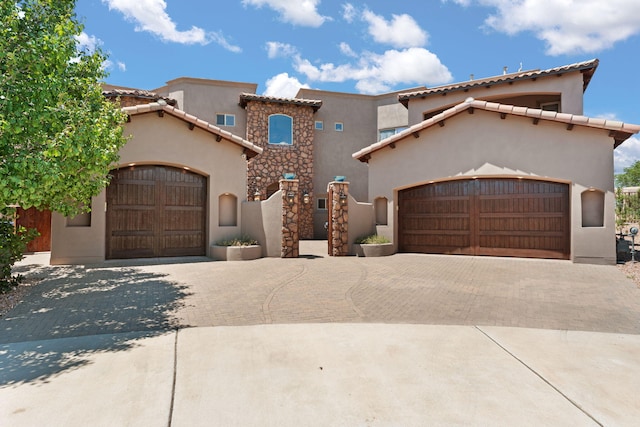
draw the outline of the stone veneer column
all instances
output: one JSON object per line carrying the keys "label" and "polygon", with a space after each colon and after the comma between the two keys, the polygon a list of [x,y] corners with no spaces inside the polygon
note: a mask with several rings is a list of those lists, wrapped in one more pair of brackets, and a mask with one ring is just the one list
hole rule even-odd
{"label": "stone veneer column", "polygon": [[[281,258],[297,258],[299,255],[299,205],[300,201],[299,192],[299,180],[295,179],[291,180],[282,179],[279,183],[279,187],[282,192],[282,231],[281,254]],[[288,193],[295,193],[293,203],[289,202]]]}
{"label": "stone veneer column", "polygon": [[331,214],[330,228],[328,231],[328,239],[331,239],[330,251],[329,255],[334,256],[348,256],[348,190],[349,184],[345,182],[330,182],[328,192],[331,198],[330,203]]}

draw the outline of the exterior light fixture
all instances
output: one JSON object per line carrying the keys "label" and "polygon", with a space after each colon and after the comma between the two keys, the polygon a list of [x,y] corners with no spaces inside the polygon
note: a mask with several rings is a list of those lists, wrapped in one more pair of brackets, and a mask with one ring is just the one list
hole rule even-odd
{"label": "exterior light fixture", "polygon": [[339,200],[341,205],[346,205],[347,203],[347,195],[341,190],[339,193]]}
{"label": "exterior light fixture", "polygon": [[303,197],[303,203],[305,204],[309,204],[310,200],[310,194],[309,196],[308,192],[304,192]]}
{"label": "exterior light fixture", "polygon": [[253,200],[256,201],[260,201],[261,199],[261,195],[260,191],[256,190],[256,191],[253,196]]}
{"label": "exterior light fixture", "polygon": [[291,191],[287,192],[287,200],[289,204],[294,204],[295,200],[295,192]]}

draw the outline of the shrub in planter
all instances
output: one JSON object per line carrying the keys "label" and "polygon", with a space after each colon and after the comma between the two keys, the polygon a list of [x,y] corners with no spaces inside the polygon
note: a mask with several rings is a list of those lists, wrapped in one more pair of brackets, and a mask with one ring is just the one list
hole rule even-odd
{"label": "shrub in planter", "polygon": [[393,245],[388,238],[375,234],[374,235],[364,236],[357,238],[353,246],[353,250],[356,256],[374,257],[390,255],[394,253]]}
{"label": "shrub in planter", "polygon": [[235,237],[228,239],[224,239],[214,243],[218,246],[247,246],[258,245],[258,241],[248,236],[244,235],[243,236]]}
{"label": "shrub in planter", "polygon": [[362,236],[356,239],[355,243],[358,244],[380,244],[391,243],[389,239],[384,236],[373,234],[374,235]]}
{"label": "shrub in planter", "polygon": [[215,259],[228,261],[243,260],[251,260],[259,258],[262,256],[262,250],[258,243],[258,241],[248,236],[241,236],[219,241],[214,245],[212,247],[212,255]]}

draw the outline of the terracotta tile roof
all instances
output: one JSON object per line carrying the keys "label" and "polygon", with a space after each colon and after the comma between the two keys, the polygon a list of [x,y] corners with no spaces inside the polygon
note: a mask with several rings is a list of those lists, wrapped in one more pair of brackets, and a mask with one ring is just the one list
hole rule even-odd
{"label": "terracotta tile roof", "polygon": [[394,146],[398,142],[412,135],[417,137],[418,133],[464,111],[471,109],[478,109],[497,113],[528,117],[534,120],[545,120],[575,126],[580,126],[609,131],[609,135],[615,140],[614,148],[618,146],[632,135],[640,132],[640,125],[628,124],[618,121],[556,112],[484,101],[469,98],[463,102],[439,114],[420,123],[416,124],[397,134],[366,147],[353,154],[352,157],[366,163],[372,153],[388,146]]}
{"label": "terracotta tile roof", "polygon": [[403,105],[407,106],[410,99],[426,97],[431,95],[463,90],[478,87],[489,86],[508,83],[520,80],[527,80],[550,75],[559,75],[570,72],[579,71],[583,72],[583,91],[587,87],[599,63],[598,59],[591,60],[544,70],[532,70],[495,76],[482,79],[473,80],[430,88],[420,91],[403,93],[398,95],[398,99]]}
{"label": "terracotta tile roof", "polygon": [[153,92],[145,90],[137,89],[111,88],[112,89],[103,90],[102,94],[106,97],[129,97],[145,99],[151,99],[155,101],[164,100],[168,104],[173,106],[178,102],[173,99],[161,96]]}
{"label": "terracotta tile roof", "polygon": [[262,95],[247,93],[241,93],[240,96],[240,100],[239,105],[243,108],[245,108],[248,102],[251,101],[266,102],[306,106],[312,107],[315,113],[322,105],[322,100],[315,100],[296,98],[286,98]]}
{"label": "terracotta tile roof", "polygon": [[153,112],[162,112],[183,120],[193,126],[199,128],[216,136],[216,138],[224,139],[240,146],[243,147],[247,158],[251,158],[263,152],[262,148],[238,136],[209,123],[174,107],[161,100],[157,102],[122,108],[122,111],[129,116],[133,116]]}

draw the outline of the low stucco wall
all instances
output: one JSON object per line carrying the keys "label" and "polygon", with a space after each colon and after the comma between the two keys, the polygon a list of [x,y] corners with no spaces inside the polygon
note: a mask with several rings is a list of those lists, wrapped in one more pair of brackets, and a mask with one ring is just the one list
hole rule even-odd
{"label": "low stucco wall", "polygon": [[242,203],[242,234],[248,235],[258,240],[262,248],[263,256],[270,257],[281,257],[282,228],[282,192],[280,189],[268,199],[263,201],[250,201]]}
{"label": "low stucco wall", "polygon": [[371,203],[364,203],[356,201],[353,197],[349,196],[348,207],[349,216],[348,229],[348,235],[349,253],[353,254],[353,245],[357,238],[370,235],[376,233],[375,220],[375,214],[373,206]]}
{"label": "low stucco wall", "polygon": [[[390,205],[389,225],[393,230],[394,242],[397,242],[398,231],[396,217],[397,191],[418,185],[464,177],[526,177],[568,183],[570,187],[571,259],[576,262],[615,264],[615,204],[613,174],[613,142],[606,131],[576,126],[568,131],[566,125],[542,120],[536,126],[531,119],[513,116],[502,119],[499,114],[476,110],[474,114],[462,113],[448,119],[443,127],[435,126],[421,131],[418,138],[410,136],[398,142],[395,149],[388,148],[375,152],[369,162],[369,193],[387,197]],[[582,228],[581,193],[591,187],[604,193],[604,223],[602,227]]]}

